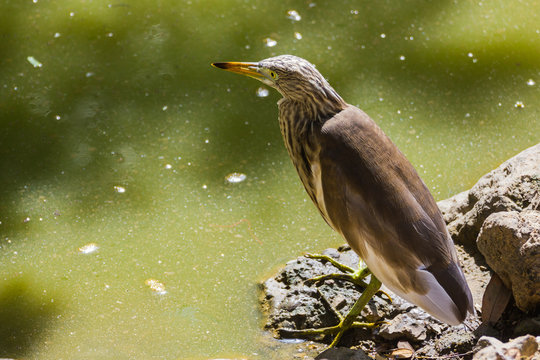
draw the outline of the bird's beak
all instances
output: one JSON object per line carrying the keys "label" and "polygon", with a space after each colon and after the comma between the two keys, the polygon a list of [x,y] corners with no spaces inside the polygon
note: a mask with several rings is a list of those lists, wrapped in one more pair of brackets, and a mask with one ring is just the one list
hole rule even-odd
{"label": "bird's beak", "polygon": [[264,75],[258,72],[258,64],[253,62],[218,62],[210,64],[214,67],[218,68],[235,73],[245,75],[256,79],[262,81],[265,79]]}

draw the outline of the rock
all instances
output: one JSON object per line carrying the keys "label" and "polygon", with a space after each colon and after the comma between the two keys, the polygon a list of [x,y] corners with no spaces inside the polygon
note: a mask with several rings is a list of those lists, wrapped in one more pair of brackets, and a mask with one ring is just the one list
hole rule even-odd
{"label": "rock", "polygon": [[437,203],[440,210],[446,223],[449,224],[457,220],[461,216],[470,210],[469,203],[469,189],[445,200],[440,201]]}
{"label": "rock", "polygon": [[[323,281],[317,284],[305,281],[317,276],[341,272],[328,262],[302,256],[287,263],[285,267],[273,277],[264,282],[261,286],[263,296],[261,302],[263,308],[267,314],[267,321],[264,327],[269,330],[286,329],[293,330],[333,326],[340,323],[335,311],[337,311],[342,315],[346,315],[359,297],[362,289],[348,281],[331,279]],[[375,322],[389,316],[393,317],[398,311],[396,307],[380,297],[373,297],[361,314],[359,321],[366,322]],[[327,249],[322,253],[353,269],[358,269],[358,257],[347,245],[337,249]],[[414,307],[400,299],[394,303],[404,309]]]}
{"label": "rock", "polygon": [[505,162],[497,168],[485,175],[468,191],[456,195],[449,199],[441,201],[438,204],[448,225],[448,229],[453,239],[458,243],[474,246],[478,234],[485,219],[492,213],[506,211],[522,211],[526,209],[538,209],[540,205],[540,160],[540,143],[522,152]]}
{"label": "rock", "polygon": [[[300,256],[298,259],[288,262],[285,267],[272,278],[262,284],[263,306],[267,314],[266,329],[273,330],[278,337],[292,336],[292,333],[279,329],[301,329],[327,327],[338,324],[339,320],[335,311],[345,316],[360,296],[362,289],[347,281],[331,279],[317,284],[308,283],[304,281],[323,274],[340,273],[337,269],[327,262]],[[383,287],[392,298],[392,303],[380,296],[375,296],[362,311],[358,321],[369,322],[386,321],[381,327],[367,330],[373,336],[387,340],[405,339],[416,343],[437,337],[450,327],[438,321],[416,306],[400,298]],[[323,253],[355,269],[358,265],[358,257],[349,247],[345,246],[338,249],[327,249]],[[354,329],[362,337],[366,337],[366,329]],[[350,338],[357,338],[353,333]]]}
{"label": "rock", "polygon": [[525,312],[535,310],[540,303],[540,211],[528,210],[520,213],[516,211],[493,213],[485,221],[477,240],[478,249],[484,256],[488,264],[502,280],[505,286],[511,289],[518,308]]}
{"label": "rock", "polygon": [[451,331],[444,332],[442,336],[435,340],[435,348],[438,354],[465,353],[472,349],[476,342],[476,337],[473,333],[469,331],[464,328],[455,328],[455,330]]}
{"label": "rock", "polygon": [[480,350],[473,356],[473,360],[506,360],[533,359],[537,360],[540,359],[539,347],[540,341],[540,337],[536,338],[531,335],[526,335],[512,340],[506,343],[503,343],[495,338],[484,336],[479,339],[477,346]]}
{"label": "rock", "polygon": [[[329,280],[330,285],[324,284],[318,287],[314,284],[307,285],[305,281],[321,275],[339,272],[336,268],[326,262],[302,256],[287,263],[285,267],[273,277],[264,282],[261,286],[263,297],[261,301],[263,308],[268,315],[266,329],[275,330],[280,328],[299,329],[325,327],[334,325],[338,323],[338,319],[329,306],[330,303],[341,312],[348,311],[360,294],[350,282]],[[358,268],[358,256],[350,248],[346,248],[341,251],[334,249],[328,249],[322,253],[354,269]]]}
{"label": "rock", "polygon": [[340,347],[338,348],[332,348],[328,349],[316,357],[315,360],[372,360],[364,351],[360,350],[355,350],[348,348]]}
{"label": "rock", "polygon": [[386,339],[402,339],[404,338],[416,342],[426,340],[427,336],[427,330],[423,323],[415,320],[406,314],[399,314],[393,319],[382,325],[380,330],[379,335]]}

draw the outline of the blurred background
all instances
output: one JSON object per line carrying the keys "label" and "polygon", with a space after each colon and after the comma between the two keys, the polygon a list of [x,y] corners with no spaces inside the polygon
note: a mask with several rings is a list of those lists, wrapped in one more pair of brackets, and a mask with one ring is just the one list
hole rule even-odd
{"label": "blurred background", "polygon": [[287,261],[306,252],[318,252],[344,242],[327,227],[305,193],[283,145],[277,121],[278,93],[255,81],[211,68],[212,61],[254,61],[281,54],[294,54],[312,61],[344,99],[369,113],[413,163],[438,201],[471,187],[481,175],[540,140],[540,2],[532,1],[288,1],[44,0],[0,0],[0,357],[55,359],[158,358],[203,359],[219,357],[255,359],[277,358],[276,351],[288,347],[263,332],[256,285]]}

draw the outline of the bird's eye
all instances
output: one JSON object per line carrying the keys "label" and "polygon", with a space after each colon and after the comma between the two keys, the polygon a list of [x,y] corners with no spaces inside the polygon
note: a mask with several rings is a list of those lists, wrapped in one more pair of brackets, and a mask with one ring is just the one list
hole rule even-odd
{"label": "bird's eye", "polygon": [[276,72],[272,71],[270,71],[270,75],[273,80],[277,80],[278,77]]}

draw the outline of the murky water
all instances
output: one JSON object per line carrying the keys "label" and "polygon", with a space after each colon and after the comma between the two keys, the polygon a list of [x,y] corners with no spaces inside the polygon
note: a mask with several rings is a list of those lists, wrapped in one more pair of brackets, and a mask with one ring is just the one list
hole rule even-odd
{"label": "murky water", "polygon": [[306,251],[315,252],[342,242],[325,224],[305,194],[283,146],[276,119],[278,94],[252,80],[210,68],[211,61],[241,60],[252,61],[288,52],[312,60],[345,99],[367,111],[411,159],[438,200],[469,188],[480,176],[507,158],[540,141],[540,27],[538,2],[436,2],[268,1],[87,1],[4,0],[0,7],[0,356],[32,359],[161,358],[200,359],[222,357],[269,359],[286,345],[267,339],[261,329],[256,283],[286,261]]}

